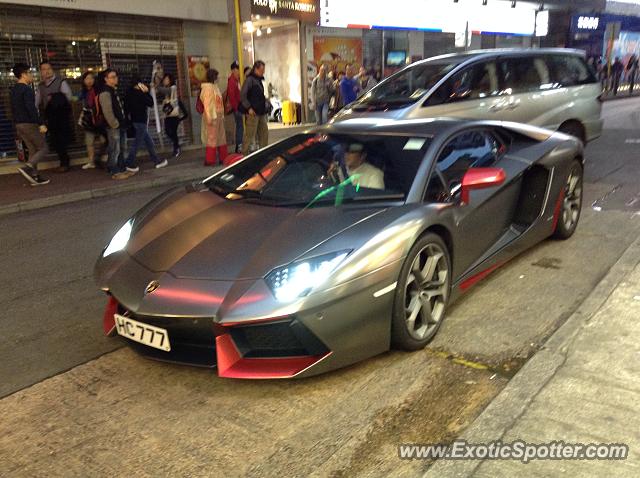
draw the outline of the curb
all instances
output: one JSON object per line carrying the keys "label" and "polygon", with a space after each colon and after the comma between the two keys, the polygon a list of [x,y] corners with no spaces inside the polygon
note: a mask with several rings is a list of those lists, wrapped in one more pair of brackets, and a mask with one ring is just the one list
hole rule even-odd
{"label": "curb", "polygon": [[[633,270],[639,262],[640,254],[640,237],[630,245],[577,309],[556,331],[542,347],[509,382],[506,386],[491,402],[487,407],[457,439],[465,440],[470,443],[485,443],[502,439],[529,407],[533,400],[552,378],[565,361],[567,349],[575,338],[604,304],[617,287]],[[424,477],[468,477],[473,475],[483,460],[438,460],[425,472]]]}
{"label": "curb", "polygon": [[177,185],[199,179],[203,179],[219,169],[212,168],[208,171],[203,170],[187,172],[181,172],[175,175],[152,178],[148,180],[114,186],[93,189],[52,196],[45,198],[31,200],[0,206],[0,217],[21,212],[30,211],[65,204],[91,199],[102,198],[135,191],[140,191],[166,185]]}

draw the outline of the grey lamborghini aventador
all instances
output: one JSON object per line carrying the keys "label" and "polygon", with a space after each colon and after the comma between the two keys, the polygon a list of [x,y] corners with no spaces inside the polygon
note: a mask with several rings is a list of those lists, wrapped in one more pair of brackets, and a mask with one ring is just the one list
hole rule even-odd
{"label": "grey lamborghini aventador", "polygon": [[96,263],[95,278],[109,298],[103,319],[104,333],[118,334],[142,354],[161,360],[215,367],[220,376],[242,378],[306,377],[344,366],[396,347],[411,350],[424,347],[436,333],[451,301],[510,258],[550,236],[566,239],[574,233],[579,219],[582,198],[583,152],[581,143],[569,136],[525,125],[485,121],[435,120],[389,121],[356,119],[309,130],[259,151],[197,183],[171,189],[147,204],[117,231]]}

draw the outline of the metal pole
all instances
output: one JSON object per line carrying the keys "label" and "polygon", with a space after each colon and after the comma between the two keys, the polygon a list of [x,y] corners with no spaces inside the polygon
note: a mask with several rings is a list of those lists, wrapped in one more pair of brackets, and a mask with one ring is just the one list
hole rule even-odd
{"label": "metal pole", "polygon": [[244,75],[243,52],[242,29],[240,18],[240,13],[239,0],[234,0],[235,25],[236,33],[236,37],[238,56],[238,61],[240,72],[240,83],[244,82]]}
{"label": "metal pole", "polygon": [[385,76],[386,61],[385,54],[385,31],[386,30],[382,29],[382,67],[381,78],[382,80]]}

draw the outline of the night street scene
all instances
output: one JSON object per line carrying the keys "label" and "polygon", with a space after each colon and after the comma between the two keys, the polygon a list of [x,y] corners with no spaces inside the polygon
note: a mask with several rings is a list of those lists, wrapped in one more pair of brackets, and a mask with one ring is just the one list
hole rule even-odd
{"label": "night street scene", "polygon": [[0,477],[297,477],[366,478],[623,477],[640,477],[640,20],[640,0],[186,0],[180,1],[0,0]]}

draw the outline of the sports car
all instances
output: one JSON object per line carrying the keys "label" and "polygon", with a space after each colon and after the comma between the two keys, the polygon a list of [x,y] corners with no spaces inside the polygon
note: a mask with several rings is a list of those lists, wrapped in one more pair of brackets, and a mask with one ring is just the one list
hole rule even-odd
{"label": "sports car", "polygon": [[580,141],[564,134],[515,123],[442,119],[398,121],[360,118],[323,126],[296,135],[249,155],[202,181],[171,189],[144,206],[117,231],[100,255],[95,268],[96,282],[109,296],[102,322],[105,334],[121,336],[140,353],[155,359],[217,368],[218,376],[240,378],[273,378],[306,377],[342,367],[395,348],[410,350],[421,349],[434,337],[445,317],[449,304],[485,276],[527,248],[551,236],[567,240],[577,228],[582,201],[583,149]]}

